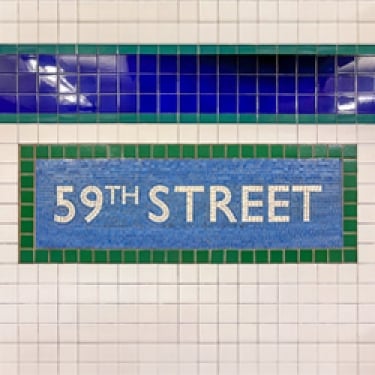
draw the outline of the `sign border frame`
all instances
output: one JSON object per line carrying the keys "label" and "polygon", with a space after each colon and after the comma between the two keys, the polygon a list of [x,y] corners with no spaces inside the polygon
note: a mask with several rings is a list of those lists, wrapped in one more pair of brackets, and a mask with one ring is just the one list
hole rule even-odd
{"label": "sign border frame", "polygon": [[[52,264],[70,264],[74,263],[95,264],[244,264],[285,264],[308,263],[357,263],[357,145],[351,144],[192,144],[19,144],[19,181],[18,186],[19,208],[18,232],[19,240],[19,263]],[[342,162],[343,248],[283,249],[235,249],[207,250],[191,249],[187,250],[109,249],[104,250],[86,249],[35,249],[35,180],[35,160],[40,159],[78,159],[112,158],[194,159],[205,158],[276,158],[280,159],[291,158],[340,158]]]}

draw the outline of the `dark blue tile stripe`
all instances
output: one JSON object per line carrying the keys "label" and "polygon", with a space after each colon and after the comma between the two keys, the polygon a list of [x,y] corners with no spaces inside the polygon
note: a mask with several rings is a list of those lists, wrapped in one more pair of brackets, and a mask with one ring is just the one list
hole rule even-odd
{"label": "dark blue tile stripe", "polygon": [[89,113],[114,114],[118,113],[139,114],[275,114],[375,114],[375,56],[267,55],[184,55],[131,54],[125,55],[50,55],[2,54],[0,58],[0,113],[18,114],[80,114]]}

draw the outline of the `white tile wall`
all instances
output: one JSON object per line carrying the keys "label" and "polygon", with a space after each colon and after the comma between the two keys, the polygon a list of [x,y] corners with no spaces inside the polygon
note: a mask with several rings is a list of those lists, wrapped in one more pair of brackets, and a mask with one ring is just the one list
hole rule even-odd
{"label": "white tile wall", "polygon": [[67,43],[71,42],[92,43],[251,43],[302,43],[340,43],[345,44],[374,43],[373,22],[375,18],[375,0],[183,0],[1,0],[0,5],[0,33],[2,42],[16,43],[20,41],[27,43]]}
{"label": "white tile wall", "polygon": [[[237,374],[280,375],[375,375],[375,194],[375,127],[368,125],[223,125],[30,125],[0,124],[0,374],[13,375],[129,375],[233,375]],[[146,143],[150,142],[169,143],[358,143],[359,243],[359,265],[106,265],[17,265],[17,143],[65,143]],[[0,0],[0,43],[236,43],[302,43],[375,43],[375,1],[371,0],[176,0]]]}

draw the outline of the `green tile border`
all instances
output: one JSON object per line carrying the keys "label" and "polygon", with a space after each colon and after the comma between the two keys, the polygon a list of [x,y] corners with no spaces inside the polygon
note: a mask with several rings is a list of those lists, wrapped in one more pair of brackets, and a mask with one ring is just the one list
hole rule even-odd
{"label": "green tile border", "polygon": [[[252,264],[319,263],[357,263],[357,146],[353,144],[340,145],[316,144],[281,144],[115,144],[29,145],[19,145],[19,263],[85,263],[116,264],[120,263],[137,264],[166,264],[170,263],[193,264],[229,264],[233,263]],[[201,158],[336,158],[342,159],[343,191],[343,231],[344,247],[336,249],[260,249],[184,250],[112,249],[103,250],[83,249],[35,249],[35,160],[40,159],[52,159],[54,158],[78,159],[83,158],[155,158],[159,159],[180,158],[196,159]]]}
{"label": "green tile border", "polygon": [[79,123],[83,124],[88,123],[119,123],[123,124],[146,123],[159,123],[210,124],[214,123],[265,124],[269,123],[282,124],[375,124],[375,116],[371,114],[311,114],[307,115],[295,114],[274,114],[270,115],[250,113],[217,114],[207,115],[198,113],[192,114],[180,113],[162,114],[164,113],[146,114],[134,113],[117,113],[109,114],[97,113],[89,114],[85,113],[71,114],[43,114],[39,113],[31,114],[0,113],[0,124],[9,123],[20,123],[24,124],[33,123],[39,123],[48,124],[55,123],[74,124]]}
{"label": "green tile border", "polygon": [[134,53],[151,54],[289,54],[312,55],[340,55],[375,54],[375,45],[371,44],[283,44],[252,45],[237,44],[182,44],[178,45],[172,44],[151,44],[147,45],[143,44],[0,44],[0,54],[14,54],[18,53],[41,54],[50,54],[54,53],[63,54],[126,54]]}
{"label": "green tile border", "polygon": [[[195,45],[183,44],[179,45],[167,44],[153,44],[147,45],[129,44],[0,44],[0,54],[125,54],[217,54],[221,55],[230,54],[276,54],[281,55],[285,54],[302,55],[375,55],[375,45],[365,44],[358,45],[354,44],[331,44],[317,45],[313,44],[301,45],[288,44],[282,45],[217,45],[205,44]],[[0,114],[0,123],[105,123],[109,122],[114,123],[224,123],[265,123],[269,122],[282,124],[286,123],[307,124],[375,124],[374,115],[358,114],[335,114],[331,115],[317,114],[306,115],[302,114],[281,114],[269,116],[260,114],[247,114],[211,115],[207,116],[200,114],[155,114],[151,116],[137,113],[91,114],[44,114],[40,113],[30,114]]]}

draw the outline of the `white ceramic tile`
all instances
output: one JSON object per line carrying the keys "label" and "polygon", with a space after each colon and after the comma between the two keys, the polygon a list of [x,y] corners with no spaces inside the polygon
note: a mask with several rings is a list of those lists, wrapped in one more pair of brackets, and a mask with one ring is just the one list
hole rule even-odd
{"label": "white ceramic tile", "polygon": [[0,135],[1,143],[15,143],[17,140],[17,127],[12,124],[2,124],[0,127]]}
{"label": "white ceramic tile", "polygon": [[21,143],[37,143],[38,139],[38,126],[33,124],[29,124],[25,125],[18,125],[18,132],[19,130],[18,141]]}
{"label": "white ceramic tile", "polygon": [[14,204],[9,204],[3,205],[5,204],[0,204],[0,225],[4,223],[7,224],[13,223],[16,224],[18,219],[18,212],[17,208],[18,206]]}
{"label": "white ceramic tile", "polygon": [[58,135],[58,128],[56,125],[52,124],[40,124],[38,130],[38,142],[41,144],[57,143]]}

